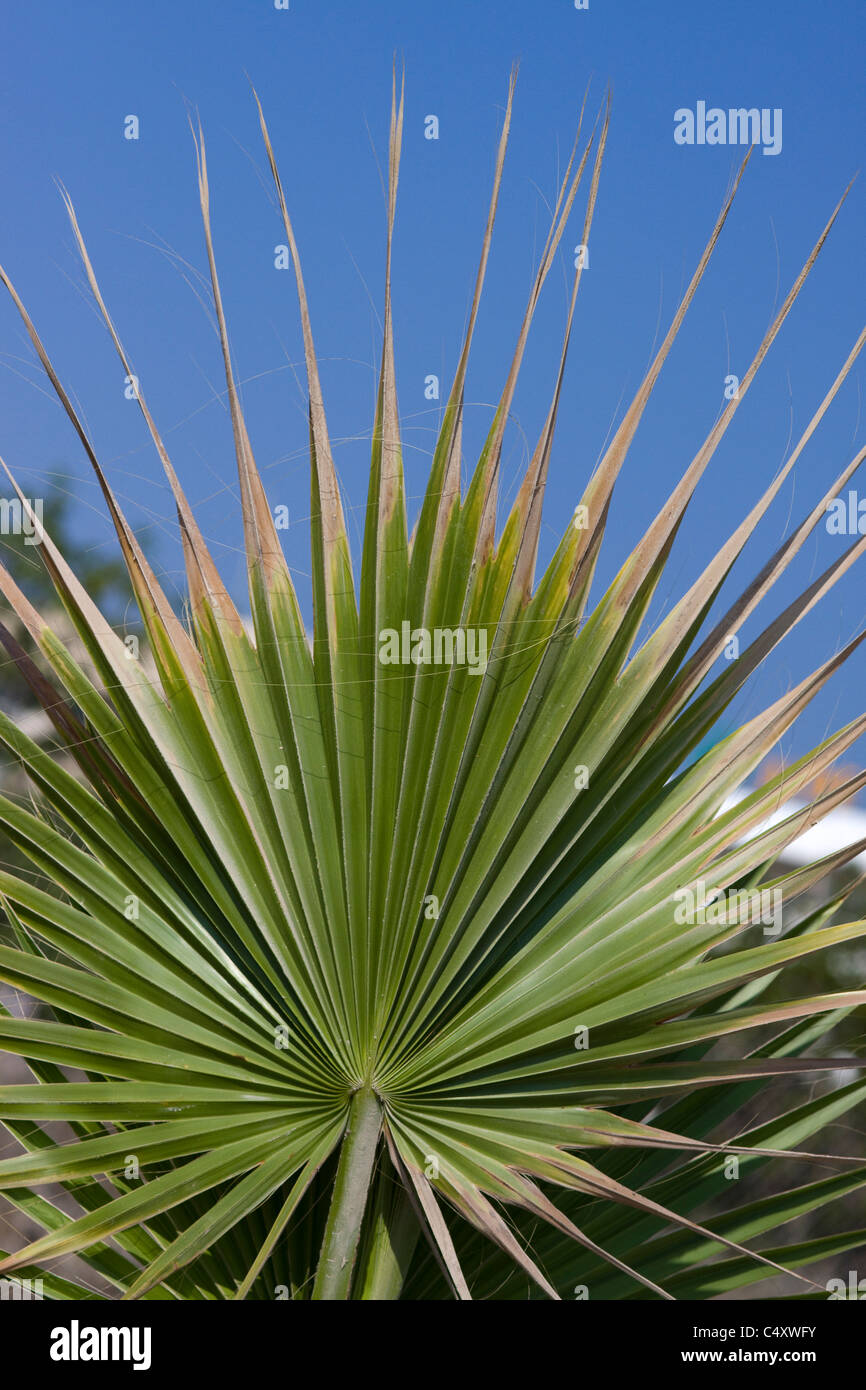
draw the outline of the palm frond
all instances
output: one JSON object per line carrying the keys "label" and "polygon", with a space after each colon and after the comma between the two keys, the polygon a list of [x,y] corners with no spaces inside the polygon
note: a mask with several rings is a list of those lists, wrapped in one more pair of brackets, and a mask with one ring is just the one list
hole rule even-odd
{"label": "palm frond", "polygon": [[[187,617],[177,616],[121,509],[85,429],[10,278],[0,270],[38,357],[93,468],[115,526],[147,635],[148,653],[133,658],[47,533],[38,548],[93,670],[87,671],[1,566],[0,589],[35,651],[2,628],[5,649],[54,721],[56,745],[48,752],[0,715],[0,742],[32,779],[38,807],[0,796],[0,828],[42,874],[41,885],[2,871],[0,895],[16,944],[0,946],[0,979],[43,1005],[39,1018],[0,1015],[1,1045],[28,1062],[34,1082],[0,1088],[0,1119],[21,1150],[0,1162],[0,1189],[43,1233],[0,1259],[0,1270],[44,1271],[49,1298],[92,1296],[87,1277],[103,1279],[115,1298],[270,1298],[284,1284],[294,1299],[563,1296],[590,1284],[595,1298],[708,1298],[784,1271],[813,1288],[802,1268],[863,1243],[863,1230],[765,1246],[788,1223],[859,1191],[866,1179],[862,1157],[814,1150],[811,1138],[863,1102],[865,1081],[829,1089],[744,1132],[735,1125],[741,1107],[777,1077],[819,1078],[864,1064],[827,1051],[832,1028],[866,1003],[866,991],[779,993],[787,969],[866,937],[866,921],[837,921],[846,896],[835,877],[863,850],[862,842],[797,871],[773,869],[789,844],[866,784],[858,775],[777,821],[771,814],[841,756],[866,729],[861,716],[731,808],[725,803],[861,643],[863,632],[749,722],[693,758],[749,677],[862,555],[859,538],[713,679],[716,658],[772,590],[866,455],[862,449],[706,633],[724,582],[850,374],[866,339],[864,328],[781,470],[661,623],[648,630],[647,615],[694,493],[808,278],[845,198],[822,228],[732,399],[617,575],[593,604],[591,589],[619,477],[652,392],[718,243],[746,165],[739,170],[663,341],[542,575],[536,579],[543,504],[581,279],[577,264],[550,406],[510,514],[496,526],[503,441],[536,308],[587,176],[582,238],[587,244],[600,194],[611,102],[584,138],[585,104],[493,422],[464,494],[460,486],[464,392],[505,164],[516,78],[512,73],[468,325],[414,530],[408,526],[397,393],[391,274],[404,107],[395,71],[390,132],[383,337],[364,533],[357,584],[325,414],[301,260],[263,111],[255,98],[297,286],[309,391],[313,620],[311,639],[267,501],[238,392],[220,286],[203,132],[194,130],[201,214],[239,477],[251,620],[246,624],[218,573],[143,396],[137,400],[175,499],[189,585]],[[839,1169],[719,1210],[724,1162],[771,1169],[780,1159]],[[63,194],[87,277],[125,371],[131,370],[66,190]],[[764,941],[754,931],[749,895],[763,891],[784,907],[788,930]],[[709,881],[726,905],[694,922],[678,917],[677,899]],[[73,1253],[90,1276],[57,1276],[50,1263]],[[453,658],[437,664],[424,651],[444,631]],[[399,634],[399,659],[382,661],[385,634]],[[42,1126],[60,1120],[73,1138],[59,1143]],[[74,1198],[74,1216],[40,1192]]]}

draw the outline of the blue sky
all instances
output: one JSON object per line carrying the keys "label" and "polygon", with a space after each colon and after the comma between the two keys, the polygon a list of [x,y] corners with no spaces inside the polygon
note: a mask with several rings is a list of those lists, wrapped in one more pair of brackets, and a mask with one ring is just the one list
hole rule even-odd
{"label": "blue sky", "polygon": [[[423,391],[428,373],[447,383],[456,361],[475,271],[509,69],[521,60],[512,142],[467,397],[467,463],[471,464],[505,377],[556,185],[588,81],[593,113],[612,83],[612,125],[555,446],[546,515],[545,553],[549,553],[644,370],[710,231],[741,150],[674,144],[674,110],[694,106],[782,108],[783,149],[775,158],[756,151],[714,259],[644,420],[617,490],[599,582],[613,575],[701,444],[721,408],[726,373],[743,373],[772,315],[849,180],[863,162],[866,9],[855,0],[677,5],[620,0],[510,2],[293,0],[285,12],[268,0],[150,0],[135,6],[88,1],[17,8],[7,20],[2,53],[0,255],[83,412],[101,460],[158,567],[180,580],[171,498],[86,289],[54,179],[68,186],[109,304],[183,481],[234,593],[244,593],[233,460],[216,340],[195,290],[205,262],[185,104],[199,109],[207,140],[217,256],[251,434],[272,502],[290,508],[286,548],[302,597],[308,596],[308,485],[300,339],[291,273],[274,269],[274,247],[284,239],[269,194],[247,72],[265,106],[301,248],[339,471],[358,527],[364,503],[379,337],[384,210],[377,160],[385,160],[392,54],[406,59],[407,107],[394,268],[399,390],[410,506],[418,504],[438,417]],[[699,490],[659,592],[657,612],[673,601],[759,496],[823,396],[863,326],[864,179],[852,191],[816,269]],[[0,453],[34,496],[53,483],[79,498],[78,525],[100,550],[114,543],[77,442],[39,375],[12,305],[0,305]],[[733,577],[745,579],[864,442],[862,366],[855,370]],[[563,254],[546,287],[506,443],[503,484],[510,499],[548,406],[583,209],[579,201]],[[739,719],[756,713],[863,624],[862,565],[771,659],[734,709]],[[858,652],[785,744],[798,754],[862,709],[866,652]],[[762,627],[845,543],[821,530],[745,637]],[[424,140],[427,115],[439,116],[440,139]],[[124,119],[139,118],[140,139],[124,140]]]}

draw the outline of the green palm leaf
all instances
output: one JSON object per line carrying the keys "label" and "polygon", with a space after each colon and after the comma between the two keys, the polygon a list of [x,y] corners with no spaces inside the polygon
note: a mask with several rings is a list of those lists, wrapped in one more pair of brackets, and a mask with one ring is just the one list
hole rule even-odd
{"label": "green palm leaf", "polygon": [[[32,805],[0,796],[0,826],[41,877],[0,873],[0,897],[16,944],[0,946],[0,979],[41,1003],[39,1018],[0,1015],[0,1045],[28,1062],[34,1082],[0,1088],[0,1119],[21,1150],[0,1162],[0,1188],[43,1232],[18,1252],[0,1254],[0,1270],[45,1271],[49,1298],[92,1297],[97,1276],[116,1298],[186,1298],[342,1298],[566,1296],[583,1284],[601,1298],[709,1298],[787,1270],[809,1291],[808,1265],[863,1244],[862,1230],[766,1246],[786,1224],[861,1191],[866,1170],[855,1154],[817,1152],[811,1138],[863,1102],[864,1082],[827,1090],[744,1132],[737,1112],[778,1077],[820,1078],[860,1061],[832,1057],[831,1031],[866,1002],[866,991],[786,993],[787,970],[866,935],[866,921],[837,922],[846,896],[835,877],[864,849],[861,842],[798,871],[773,871],[788,844],[866,784],[864,773],[768,826],[772,813],[846,752],[866,727],[864,715],[728,810],[724,804],[863,639],[858,636],[763,712],[689,762],[745,682],[866,549],[859,539],[713,679],[714,662],[785,571],[865,455],[862,449],[708,632],[704,629],[728,575],[850,373],[866,338],[862,332],[781,471],[663,621],[647,632],[647,614],[694,491],[801,291],[840,209],[827,222],[724,412],[606,592],[592,604],[591,586],[617,482],[647,403],[721,234],[746,165],[739,172],[657,355],[581,500],[583,525],[569,523],[545,571],[536,579],[543,501],[581,278],[577,267],[551,404],[512,511],[496,528],[502,445],[534,313],[586,177],[583,243],[592,231],[610,119],[609,102],[585,141],[580,123],[494,421],[464,494],[461,483],[463,397],[512,123],[512,76],[468,326],[414,531],[408,528],[397,395],[391,270],[403,121],[395,74],[391,117],[383,339],[358,586],[332,455],[299,252],[262,107],[259,119],[296,278],[309,388],[313,618],[311,641],[257,469],[233,369],[217,267],[204,136],[194,132],[205,241],[237,461],[249,585],[249,623],[227,595],[143,396],[137,401],[176,500],[187,573],[189,610],[179,619],[125,519],[74,407],[9,277],[0,275],[103,489],[147,633],[149,661],[133,659],[47,535],[38,548],[90,662],[86,670],[0,566],[0,590],[34,645],[31,655],[5,626],[0,638],[46,710],[75,773],[0,715],[0,742],[32,779]],[[725,1162],[768,1170],[782,1158],[837,1170],[721,1207]],[[67,194],[63,193],[87,277],[124,369],[131,371]],[[723,910],[681,921],[677,901],[703,881],[727,894]],[[763,940],[749,914],[760,891],[784,906],[787,930]],[[57,1276],[50,1262],[72,1253],[89,1274]],[[55,1205],[44,1189],[75,1199],[77,1215]],[[41,1126],[59,1120],[73,1137],[58,1142]],[[451,657],[432,659],[437,631]],[[381,659],[393,631],[400,658]]]}

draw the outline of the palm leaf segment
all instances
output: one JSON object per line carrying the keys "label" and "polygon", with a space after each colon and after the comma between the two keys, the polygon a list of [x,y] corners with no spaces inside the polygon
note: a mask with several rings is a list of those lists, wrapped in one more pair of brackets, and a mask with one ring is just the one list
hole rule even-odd
{"label": "palm leaf segment", "polygon": [[[394,363],[390,265],[403,116],[402,93],[392,103],[384,337],[360,578],[357,590],[323,405],[300,259],[263,114],[261,126],[296,275],[309,385],[314,629],[311,643],[253,457],[232,367],[212,240],[204,140],[196,133],[200,197],[241,489],[252,622],[244,623],[219,577],[141,392],[139,405],[175,495],[188,577],[188,624],[178,619],[120,510],[86,433],[14,288],[3,274],[39,357],[92,463],[114,521],[146,629],[156,677],[129,654],[46,535],[39,549],[97,674],[95,683],[3,570],[1,590],[54,675],[47,679],[4,627],[4,641],[84,774],[75,777],[1,716],[0,738],[39,792],[37,810],[0,799],[0,824],[56,889],[2,872],[0,891],[18,945],[0,948],[0,978],[44,1003],[43,1018],[0,1017],[2,1045],[27,1059],[35,1084],[0,1087],[0,1116],[22,1152],[0,1163],[2,1190],[44,1233],[0,1268],[42,1272],[52,1298],[80,1297],[91,1276],[111,1297],[310,1297],[470,1296],[497,1297],[592,1286],[593,1296],[706,1296],[851,1247],[863,1232],[751,1254],[742,1244],[866,1183],[857,1164],[718,1216],[711,1232],[684,1214],[719,1195],[726,1157],[754,1166],[792,1152],[864,1097],[858,1081],[721,1144],[709,1137],[773,1075],[819,1075],[836,1064],[807,1050],[866,997],[862,991],[769,1003],[760,996],[788,964],[866,934],[866,922],[831,925],[842,899],[802,897],[863,847],[775,879],[789,926],[778,938],[749,932],[736,907],[712,922],[678,922],[674,894],[688,884],[759,885],[788,842],[862,786],[861,776],[766,830],[767,816],[854,743],[866,720],[851,723],[730,811],[722,805],[856,646],[856,639],[776,703],[691,763],[687,761],[752,672],[861,554],[860,538],[721,673],[710,675],[719,653],[770,590],[864,456],[861,450],[707,635],[700,636],[723,582],[849,373],[866,336],[862,333],[782,471],[659,627],[643,636],[643,621],[692,495],[800,290],[839,210],[832,215],[729,404],[634,552],[592,609],[587,602],[615,483],[654,385],[728,216],[733,187],[663,343],[542,578],[534,580],[543,498],[581,271],[577,268],[553,400],[518,497],[498,532],[497,490],[503,439],[533,313],[582,184],[588,184],[582,242],[589,241],[608,126],[606,110],[582,148],[580,127],[491,431],[464,494],[460,476],[462,399],[511,123],[512,78],[469,324],[413,535],[407,529]],[[383,664],[381,633],[414,629],[472,631],[487,654],[486,667]],[[86,273],[126,371],[131,370],[68,202]],[[714,1043],[743,1031],[742,1060],[719,1060]],[[62,1278],[52,1262],[76,1252],[89,1274]],[[62,1119],[75,1139],[57,1144],[39,1125]],[[54,1202],[58,1189],[76,1198],[77,1216]]]}

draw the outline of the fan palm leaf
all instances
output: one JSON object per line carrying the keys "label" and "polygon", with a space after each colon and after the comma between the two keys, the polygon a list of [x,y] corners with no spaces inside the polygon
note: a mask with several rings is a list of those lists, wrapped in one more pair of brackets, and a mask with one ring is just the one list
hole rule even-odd
{"label": "fan palm leaf", "polygon": [[[653,389],[722,232],[745,166],[739,171],[659,350],[541,577],[536,578],[543,501],[582,270],[578,263],[551,404],[514,505],[497,525],[502,446],[534,313],[581,188],[586,188],[582,243],[590,238],[608,130],[609,103],[584,139],[583,112],[492,427],[464,492],[461,479],[463,393],[501,187],[514,93],[512,76],[467,330],[414,531],[408,529],[395,365],[391,268],[404,98],[394,87],[391,117],[383,341],[363,542],[357,583],[327,424],[300,256],[262,107],[259,118],[296,279],[308,379],[313,603],[311,639],[266,498],[236,384],[214,248],[204,136],[194,130],[205,242],[236,455],[249,583],[248,621],[229,598],[140,389],[138,404],[173,491],[186,564],[188,607],[179,618],[123,514],[86,431],[10,278],[0,270],[41,362],[97,475],[141,611],[152,666],[130,654],[47,534],[38,548],[93,669],[85,670],[3,568],[0,589],[38,652],[36,661],[3,626],[3,641],[79,768],[75,775],[2,715],[0,741],[33,780],[32,805],[0,796],[0,825],[41,879],[0,872],[0,894],[14,943],[0,946],[0,979],[42,1003],[41,1017],[0,1016],[0,1045],[27,1060],[34,1082],[0,1087],[0,1119],[21,1150],[0,1163],[0,1189],[43,1233],[0,1261],[0,1271],[41,1272],[49,1298],[80,1298],[96,1279],[104,1297],[221,1299],[571,1296],[708,1298],[788,1270],[808,1289],[804,1266],[863,1243],[863,1230],[767,1246],[785,1224],[862,1189],[866,1168],[855,1156],[814,1151],[811,1138],[863,1102],[865,1081],[828,1089],[754,1128],[733,1127],[739,1110],[775,1077],[829,1078],[842,1064],[825,1049],[834,1027],[866,1002],[866,991],[780,995],[786,967],[866,936],[866,921],[842,921],[838,875],[865,847],[857,843],[801,870],[773,869],[788,845],[866,783],[857,775],[778,821],[772,814],[847,751],[866,728],[864,715],[731,807],[727,801],[857,647],[862,633],[744,726],[696,754],[749,676],[861,556],[860,537],[715,677],[716,659],[794,559],[866,452],[859,451],[707,633],[724,582],[850,373],[866,338],[862,332],[780,472],[666,617],[647,632],[647,614],[693,494],[800,292],[840,209],[833,211],[724,411],[618,574],[593,604],[590,596],[616,482]],[[782,1158],[823,1165],[819,1176],[703,1216],[724,1191],[725,1162],[769,1169]],[[475,639],[477,662],[382,661],[385,633]],[[125,371],[132,367],[105,303],[70,199],[63,193],[89,282]],[[684,922],[678,896],[707,881],[726,896],[724,908]],[[784,907],[786,932],[755,933],[748,903],[760,891]],[[42,1126],[59,1120],[70,1137],[58,1142]],[[76,1213],[40,1193],[74,1197]]]}

